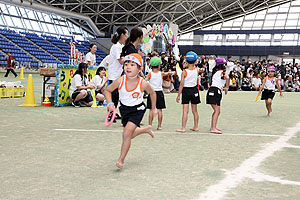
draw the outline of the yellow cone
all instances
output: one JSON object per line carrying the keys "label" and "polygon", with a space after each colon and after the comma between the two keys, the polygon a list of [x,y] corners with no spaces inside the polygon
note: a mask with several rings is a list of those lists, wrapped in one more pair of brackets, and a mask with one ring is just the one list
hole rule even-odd
{"label": "yellow cone", "polygon": [[24,79],[23,68],[22,66],[20,74],[20,79]]}
{"label": "yellow cone", "polygon": [[24,104],[18,106],[27,107],[35,107],[40,105],[35,104],[34,90],[33,85],[32,74],[29,74],[28,79],[26,91],[25,101]]}
{"label": "yellow cone", "polygon": [[96,101],[95,94],[95,90],[93,90],[95,89],[91,90],[91,94],[93,99],[93,105],[90,107],[94,108],[98,108]]}

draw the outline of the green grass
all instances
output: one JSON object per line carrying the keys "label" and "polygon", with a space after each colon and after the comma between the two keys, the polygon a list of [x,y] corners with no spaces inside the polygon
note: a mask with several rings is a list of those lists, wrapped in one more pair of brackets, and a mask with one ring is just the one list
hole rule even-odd
{"label": "green grass", "polygon": [[[115,163],[119,155],[122,138],[122,129],[119,122],[109,127],[104,127],[105,108],[98,109],[65,107],[16,107],[24,102],[24,98],[6,99],[0,99],[0,114],[1,120],[0,143],[0,183],[0,199],[150,199],[195,199],[211,185],[216,184],[226,176],[226,171],[235,169],[245,160],[249,158],[262,149],[268,143],[275,141],[279,137],[262,137],[266,135],[283,135],[289,127],[295,126],[300,120],[299,110],[300,106],[300,93],[284,93],[284,98],[280,98],[277,92],[273,104],[273,113],[271,117],[266,117],[266,109],[263,101],[254,103],[257,92],[230,92],[227,96],[223,95],[219,125],[224,131],[224,135],[213,135],[208,133],[212,111],[211,107],[205,104],[205,92],[201,92],[201,103],[198,107],[200,117],[199,134],[179,134],[174,131],[181,126],[181,119],[182,107],[175,102],[176,94],[165,94],[167,107],[164,111],[163,132],[156,131],[156,138],[152,139],[147,135],[142,135],[133,140],[131,148],[125,162],[124,170],[116,170]],[[299,199],[300,186],[293,186],[267,182],[255,182],[250,179],[244,179],[240,185],[229,192],[225,199]],[[282,177],[289,180],[300,181],[299,160],[299,149],[283,149],[266,160],[259,169],[269,175]],[[42,78],[37,74],[33,74],[35,97],[36,103],[40,103],[40,99],[42,92]],[[54,129],[67,129],[108,130],[100,132],[58,131]],[[289,142],[294,145],[300,145],[300,137],[295,137]],[[187,128],[191,128],[193,124],[193,118],[190,111]],[[9,78],[3,79],[4,74],[0,73],[0,80],[12,81],[20,79]],[[142,122],[147,123],[148,113],[147,111]],[[22,84],[27,85],[26,80],[22,80]],[[156,128],[156,120],[153,126]]]}

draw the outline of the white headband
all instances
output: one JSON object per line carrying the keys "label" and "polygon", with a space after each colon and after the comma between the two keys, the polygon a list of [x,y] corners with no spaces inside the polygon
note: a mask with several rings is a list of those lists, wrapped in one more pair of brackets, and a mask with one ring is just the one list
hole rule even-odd
{"label": "white headband", "polygon": [[125,55],[124,62],[127,61],[132,61],[140,65],[141,67],[142,65],[142,64],[140,60],[134,56],[128,55],[126,57]]}

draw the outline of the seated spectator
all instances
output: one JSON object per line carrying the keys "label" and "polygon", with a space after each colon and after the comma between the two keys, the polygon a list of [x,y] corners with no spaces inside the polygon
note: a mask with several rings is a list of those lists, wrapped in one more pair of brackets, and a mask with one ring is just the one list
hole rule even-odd
{"label": "seated spectator", "polygon": [[72,100],[72,105],[75,107],[80,107],[80,102],[90,107],[93,103],[93,99],[89,91],[86,90],[89,89],[94,89],[94,87],[89,85],[88,86],[89,82],[87,74],[88,70],[88,64],[86,63],[80,63],[74,75],[72,80],[69,94],[73,101]]}
{"label": "seated spectator", "polygon": [[237,91],[238,89],[238,77],[236,72],[232,71],[231,71],[229,75],[230,81],[229,87],[229,91]]}
{"label": "seated spectator", "polygon": [[259,91],[260,87],[262,83],[260,76],[260,74],[256,72],[254,76],[254,78],[252,78],[252,90],[257,91]]}
{"label": "seated spectator", "polygon": [[300,80],[298,74],[296,74],[295,80],[295,84],[296,92],[299,92],[300,90]]}
{"label": "seated spectator", "polygon": [[251,85],[252,87],[250,80],[249,80],[247,72],[244,72],[243,75],[242,83],[241,88],[242,90],[247,91],[251,91]]}
{"label": "seated spectator", "polygon": [[99,101],[98,105],[100,106],[102,105],[105,98],[104,94],[105,86],[108,80],[108,78],[104,76],[106,76],[106,69],[103,67],[99,67],[96,72],[96,74],[91,81],[90,85],[94,87],[95,89],[96,100]]}
{"label": "seated spectator", "polygon": [[289,75],[285,83],[285,91],[290,92],[294,92],[295,91],[295,87],[293,81],[293,77],[290,75]]}

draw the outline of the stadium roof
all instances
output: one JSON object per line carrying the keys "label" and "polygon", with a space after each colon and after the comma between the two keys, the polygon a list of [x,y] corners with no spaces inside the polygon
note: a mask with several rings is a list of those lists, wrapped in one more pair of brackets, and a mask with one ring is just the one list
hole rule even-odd
{"label": "stadium roof", "polygon": [[[179,27],[179,34],[182,34],[201,29],[215,24],[220,22],[229,20],[247,14],[255,12],[291,1],[292,0],[206,0],[100,0],[32,0],[33,2],[37,2],[53,6],[78,13],[80,13],[90,17],[100,31],[107,32],[113,32],[113,26],[118,26],[122,25],[129,26],[144,26],[148,24],[167,23],[176,23]],[[80,25],[89,29],[85,21],[76,19],[72,19],[72,23],[74,21]]]}

